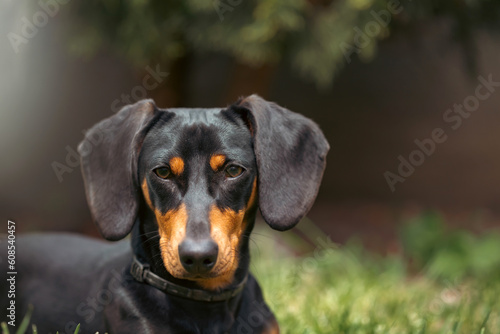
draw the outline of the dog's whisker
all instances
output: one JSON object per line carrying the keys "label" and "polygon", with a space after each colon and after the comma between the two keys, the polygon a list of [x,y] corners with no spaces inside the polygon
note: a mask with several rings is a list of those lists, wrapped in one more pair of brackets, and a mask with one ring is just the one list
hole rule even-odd
{"label": "dog's whisker", "polygon": [[159,233],[159,231],[157,230],[153,230],[151,231],[145,232],[141,234],[138,234],[138,236],[142,236],[147,235],[153,233]]}
{"label": "dog's whisker", "polygon": [[157,236],[153,236],[146,239],[143,241],[146,243],[158,240],[160,237],[158,234]]}

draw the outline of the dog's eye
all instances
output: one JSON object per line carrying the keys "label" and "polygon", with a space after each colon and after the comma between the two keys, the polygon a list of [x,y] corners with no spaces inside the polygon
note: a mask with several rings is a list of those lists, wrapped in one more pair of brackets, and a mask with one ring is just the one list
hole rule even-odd
{"label": "dog's eye", "polygon": [[243,170],[243,168],[239,166],[234,165],[230,165],[225,169],[225,173],[227,177],[234,178],[242,174]]}
{"label": "dog's eye", "polygon": [[156,168],[154,171],[157,176],[163,179],[169,178],[171,176],[171,172],[169,168],[167,167],[158,167],[160,168]]}

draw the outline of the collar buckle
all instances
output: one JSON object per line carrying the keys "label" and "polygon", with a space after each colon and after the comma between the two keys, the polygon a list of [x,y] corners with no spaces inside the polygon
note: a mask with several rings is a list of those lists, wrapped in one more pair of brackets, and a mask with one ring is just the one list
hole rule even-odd
{"label": "collar buckle", "polygon": [[137,281],[142,283],[145,282],[146,274],[148,270],[149,272],[149,264],[147,264],[140,262],[134,255],[134,260],[131,265],[130,272],[132,275]]}

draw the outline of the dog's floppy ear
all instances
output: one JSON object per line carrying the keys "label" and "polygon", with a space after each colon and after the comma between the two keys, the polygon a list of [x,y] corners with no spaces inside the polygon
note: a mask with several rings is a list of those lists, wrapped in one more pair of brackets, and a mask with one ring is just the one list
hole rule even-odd
{"label": "dog's floppy ear", "polygon": [[103,236],[109,240],[118,240],[124,238],[132,228],[138,212],[138,203],[137,160],[140,146],[144,137],[144,129],[158,111],[152,100],[142,100],[132,105],[126,106],[114,115],[96,124],[86,133],[85,138],[80,144],[78,148],[81,158],[81,163],[87,198],[92,216]]}
{"label": "dog's floppy ear", "polygon": [[252,134],[258,172],[259,206],[264,220],[274,229],[283,231],[292,228],[310,209],[316,197],[326,163],[326,155],[329,149],[329,145],[319,127],[312,120],[267,101],[256,95],[252,95],[237,102],[233,107],[238,112],[247,118],[247,122]]}

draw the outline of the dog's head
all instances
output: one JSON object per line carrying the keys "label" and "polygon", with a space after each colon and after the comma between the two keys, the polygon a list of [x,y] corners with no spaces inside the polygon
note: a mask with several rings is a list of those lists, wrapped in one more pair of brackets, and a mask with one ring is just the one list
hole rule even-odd
{"label": "dog's head", "polygon": [[326,156],[329,146],[317,125],[309,119],[252,95],[227,108],[209,109],[159,109],[149,99],[124,108],[117,114],[99,123],[87,132],[86,138],[79,146],[87,196],[92,215],[104,237],[110,240],[119,240],[129,233],[136,220],[149,222],[143,233],[157,233],[159,240],[158,245],[165,268],[175,278],[195,280],[202,286],[209,289],[220,288],[230,283],[239,263],[239,252],[242,242],[251,230],[258,206],[265,221],[274,229],[286,230],[294,226],[309,210],[316,196],[324,169]]}

